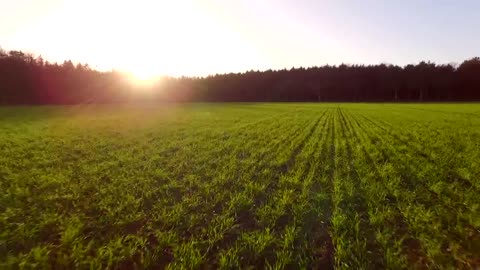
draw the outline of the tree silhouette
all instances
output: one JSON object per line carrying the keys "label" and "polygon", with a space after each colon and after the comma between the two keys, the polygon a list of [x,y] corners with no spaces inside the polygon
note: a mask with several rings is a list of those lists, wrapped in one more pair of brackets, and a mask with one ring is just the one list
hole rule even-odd
{"label": "tree silhouette", "polygon": [[362,102],[411,102],[434,101],[480,101],[480,58],[476,57],[463,62],[457,68],[451,64],[443,65],[423,61],[415,65],[399,66],[389,64],[369,65],[347,65],[314,67],[259,71],[252,70],[242,73],[217,74],[201,78],[196,77],[164,78],[162,82],[153,86],[150,94],[146,97],[136,94],[134,88],[124,75],[117,72],[100,72],[92,69],[87,65],[80,64],[74,65],[69,59],[60,64],[47,62],[40,56],[36,58],[29,54],[18,51],[6,51],[0,48],[0,105],[31,104],[68,104],[154,101],[163,102],[167,101],[180,102],[198,101],[207,102],[320,102],[331,101]]}

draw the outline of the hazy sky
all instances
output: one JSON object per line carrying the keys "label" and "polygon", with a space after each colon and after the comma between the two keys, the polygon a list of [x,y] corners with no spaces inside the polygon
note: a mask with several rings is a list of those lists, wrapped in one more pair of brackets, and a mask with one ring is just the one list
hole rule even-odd
{"label": "hazy sky", "polygon": [[68,59],[89,64],[100,69],[112,69],[129,70],[141,76],[156,74],[179,75],[200,75],[250,70],[346,63],[391,63],[403,65],[424,60],[431,60],[439,63],[460,62],[468,58],[480,55],[480,0],[452,0],[397,0],[330,1],[314,0],[230,0],[165,0],[0,0],[0,46],[5,50],[18,49],[42,55],[46,60],[59,61]]}

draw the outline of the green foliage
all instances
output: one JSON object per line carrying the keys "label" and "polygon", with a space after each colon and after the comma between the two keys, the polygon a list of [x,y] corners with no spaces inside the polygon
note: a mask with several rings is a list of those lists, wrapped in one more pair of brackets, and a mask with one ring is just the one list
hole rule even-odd
{"label": "green foliage", "polygon": [[6,107],[0,109],[0,269],[73,269],[197,269],[201,268],[242,269],[401,269],[410,268],[469,269],[480,266],[480,105],[474,104],[192,104],[188,105],[138,106]]}

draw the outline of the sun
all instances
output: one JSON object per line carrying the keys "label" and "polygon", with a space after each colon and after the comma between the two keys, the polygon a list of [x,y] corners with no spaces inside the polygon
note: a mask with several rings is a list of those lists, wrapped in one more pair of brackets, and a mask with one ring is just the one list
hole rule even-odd
{"label": "sun", "polygon": [[130,69],[126,72],[132,84],[139,86],[149,86],[153,85],[156,81],[158,81],[161,75],[161,74],[157,72],[153,69],[148,68],[145,66],[143,67],[139,67]]}
{"label": "sun", "polygon": [[157,74],[155,71],[146,69],[136,69],[136,70],[131,72],[133,77],[137,80],[141,82],[145,82],[152,81],[158,76],[161,74]]}

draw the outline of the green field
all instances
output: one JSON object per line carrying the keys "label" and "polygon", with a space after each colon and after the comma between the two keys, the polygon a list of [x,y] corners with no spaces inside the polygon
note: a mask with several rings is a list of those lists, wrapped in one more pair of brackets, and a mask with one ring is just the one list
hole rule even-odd
{"label": "green field", "polygon": [[396,269],[409,268],[470,269],[480,266],[480,104],[192,104],[182,105],[35,107],[0,107],[0,268],[163,269],[223,268],[320,269]]}

